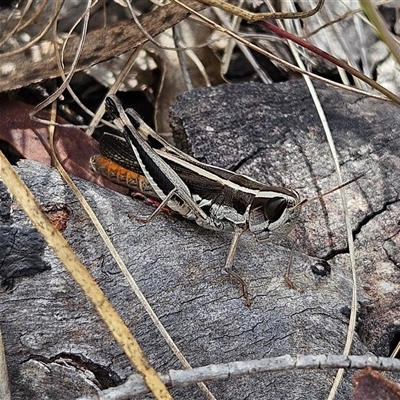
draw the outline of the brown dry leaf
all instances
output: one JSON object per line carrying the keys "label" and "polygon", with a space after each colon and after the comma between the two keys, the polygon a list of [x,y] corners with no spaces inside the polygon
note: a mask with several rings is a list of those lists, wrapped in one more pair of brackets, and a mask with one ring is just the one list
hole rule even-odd
{"label": "brown dry leaf", "polygon": [[[51,165],[51,158],[49,152],[50,147],[49,145],[47,127],[40,123],[31,120],[29,114],[34,107],[18,101],[2,98],[0,101],[0,108],[2,111],[2,122],[0,125],[0,139],[6,147],[8,144],[14,151],[19,153],[20,157],[34,160],[46,165]],[[89,160],[91,156],[99,153],[98,143],[93,139],[85,135],[81,129],[57,127],[55,139],[55,148],[60,161],[68,173],[127,194],[125,189],[113,184],[107,180],[92,172],[89,167]],[[58,123],[68,123],[62,119],[58,118]]]}
{"label": "brown dry leaf", "polygon": [[354,394],[354,400],[400,400],[400,386],[394,382],[385,378],[378,372],[369,367],[364,369],[353,378]]}
{"label": "brown dry leaf", "polygon": [[[158,63],[162,75],[156,97],[155,106],[155,126],[157,131],[163,134],[170,132],[170,127],[168,121],[169,109],[172,104],[176,102],[177,96],[193,88],[208,86],[212,86],[224,83],[221,73],[221,62],[212,49],[207,46],[190,50],[191,54],[197,59],[198,65],[189,56],[189,52],[181,51],[181,56],[183,59],[183,66],[186,70],[187,77],[185,82],[184,72],[176,51],[164,50],[150,43],[146,45],[146,49]],[[175,38],[171,29],[167,31],[157,37],[157,40],[161,45],[169,47],[194,47],[206,43],[212,33],[211,29],[200,24],[192,20],[185,20],[175,27]],[[189,86],[187,83],[189,79]]]}

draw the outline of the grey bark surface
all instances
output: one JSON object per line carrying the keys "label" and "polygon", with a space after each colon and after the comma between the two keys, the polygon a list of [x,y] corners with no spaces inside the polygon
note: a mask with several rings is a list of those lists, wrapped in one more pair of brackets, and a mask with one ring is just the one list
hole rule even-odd
{"label": "grey bark surface", "polygon": [[[337,183],[330,151],[314,105],[304,83],[300,81],[268,86],[249,83],[232,86],[222,86],[209,90],[202,89],[182,95],[171,113],[171,122],[178,136],[185,130],[187,134],[186,149],[196,157],[248,175],[267,183],[286,186],[298,190],[303,198],[309,198],[333,188]],[[399,180],[400,176],[400,110],[396,104],[368,98],[316,83],[317,90],[336,145],[344,181],[365,173],[360,180],[346,188],[357,258],[357,272],[361,285],[374,300],[361,303],[358,329],[363,339],[370,349],[380,355],[388,356],[398,342],[399,334],[400,301],[398,295],[400,288]],[[302,253],[321,258],[337,268],[348,268],[349,264],[344,218],[338,193],[306,206],[296,234],[296,249]]]}
{"label": "grey bark surface", "polygon": [[[258,243],[250,234],[242,238],[235,261],[235,270],[248,282],[253,305],[245,308],[238,284],[221,272],[232,233],[217,233],[205,230],[188,221],[163,214],[145,226],[128,217],[128,213],[147,215],[153,211],[152,207],[76,178],[77,184],[94,209],[148,300],[177,344],[193,366],[293,354],[339,354],[343,351],[348,323],[347,312],[351,302],[351,280],[342,213],[338,193],[308,205],[293,235],[296,240],[291,279],[305,290],[301,292],[286,287],[283,277],[290,255],[291,243]],[[0,192],[0,272],[6,285],[0,290],[0,320],[8,365],[13,399],[68,399],[121,383],[134,371],[91,305],[42,239],[35,232],[22,211],[2,185]],[[174,129],[188,131],[187,146],[195,156],[213,164],[235,169],[263,182],[297,189],[304,198],[332,188],[336,183],[329,153],[316,112],[304,84],[292,82],[276,85],[243,84],[192,91],[180,98],[171,115]],[[398,327],[399,254],[398,195],[400,182],[399,139],[400,120],[397,106],[320,86],[319,91],[336,142],[345,180],[365,172],[364,177],[346,189],[355,237],[361,318],[358,329],[363,342],[356,336],[351,354],[364,354],[368,349],[386,356]],[[67,204],[71,210],[64,235],[133,332],[153,366],[161,372],[182,368],[137,301],[78,202],[54,170],[30,161],[21,161],[16,169],[42,205]],[[334,371],[299,371],[256,375],[207,384],[217,399],[325,399],[334,376]],[[170,390],[176,399],[203,399],[203,395],[196,386]],[[350,399],[352,373],[347,373],[336,399]]]}

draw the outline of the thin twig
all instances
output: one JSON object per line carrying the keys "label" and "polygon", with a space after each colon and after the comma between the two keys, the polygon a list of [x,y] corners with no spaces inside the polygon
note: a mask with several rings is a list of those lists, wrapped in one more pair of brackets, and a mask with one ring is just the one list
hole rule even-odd
{"label": "thin twig", "polygon": [[56,20],[59,13],[64,2],[64,0],[56,0],[55,7],[54,15],[50,18],[50,22],[45,26],[38,36],[31,40],[27,44],[12,51],[7,52],[3,54],[0,54],[0,59],[2,62],[6,62],[5,60],[10,57],[18,54],[22,54],[23,58],[26,58],[25,52],[32,47],[35,43],[39,42],[53,25]]}
{"label": "thin twig", "polygon": [[[260,373],[284,371],[297,370],[344,368],[349,369],[361,369],[367,367],[371,367],[377,370],[389,370],[395,372],[400,371],[400,360],[396,359],[371,355],[346,356],[342,355],[300,355],[292,357],[289,354],[284,356],[246,361],[239,361],[221,364],[216,364],[195,368],[191,370],[170,370],[168,374],[164,374],[160,375],[161,380],[169,387],[174,387],[190,385],[200,381],[216,381],[229,378]],[[121,400],[130,398],[149,393],[140,375],[136,374],[130,376],[124,384],[99,392],[92,396],[84,396],[76,400]]]}
{"label": "thin twig", "polygon": [[326,0],[319,0],[316,6],[312,9],[308,11],[298,12],[278,12],[258,13],[254,13],[241,8],[231,4],[222,0],[198,0],[201,2],[210,6],[217,7],[227,12],[238,16],[250,22],[253,22],[266,19],[302,19],[307,18],[317,13],[322,7],[325,1]]}

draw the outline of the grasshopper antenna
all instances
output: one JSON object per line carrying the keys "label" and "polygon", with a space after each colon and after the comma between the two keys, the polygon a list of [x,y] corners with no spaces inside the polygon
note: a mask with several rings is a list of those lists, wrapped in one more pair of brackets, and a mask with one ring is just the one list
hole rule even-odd
{"label": "grasshopper antenna", "polygon": [[360,175],[336,187],[324,193],[314,197],[310,199],[305,199],[293,207],[293,209],[295,209],[299,207],[301,207],[311,202],[324,197],[327,195],[332,193],[346,186],[347,186],[363,177],[367,173],[364,173]]}

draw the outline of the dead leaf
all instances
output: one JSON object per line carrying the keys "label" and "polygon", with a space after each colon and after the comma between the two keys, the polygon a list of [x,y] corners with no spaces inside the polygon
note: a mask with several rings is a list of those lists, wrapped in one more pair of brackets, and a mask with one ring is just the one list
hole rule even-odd
{"label": "dead leaf", "polygon": [[[0,140],[6,145],[8,144],[14,152],[18,152],[23,158],[31,159],[46,165],[51,165],[51,158],[49,152],[50,148],[47,127],[43,124],[31,120],[28,114],[32,111],[33,106],[17,101],[4,98],[0,99],[0,108],[2,111],[2,122],[0,125]],[[92,172],[89,167],[89,160],[91,156],[99,153],[98,143],[93,139],[84,134],[82,130],[75,128],[69,128],[57,127],[55,137],[55,147],[59,160],[68,173],[123,193],[127,193],[127,190],[117,185],[115,185],[99,175]],[[66,124],[67,122],[61,118],[58,118],[57,122]],[[40,117],[49,119],[44,111]]]}
{"label": "dead leaf", "polygon": [[400,386],[394,382],[385,378],[378,372],[369,367],[365,368],[353,378],[354,394],[354,400],[400,400]]}
{"label": "dead leaf", "polygon": [[[193,88],[208,86],[214,86],[225,82],[221,74],[221,62],[213,50],[207,46],[186,51],[180,51],[187,77],[185,81],[184,71],[178,56],[177,51],[165,50],[155,46],[154,44],[148,43],[146,49],[156,61],[161,71],[161,79],[155,102],[155,123],[156,131],[162,134],[170,133],[171,129],[168,122],[169,112],[170,106],[175,103],[179,95]],[[157,40],[162,46],[173,47],[195,47],[205,43],[209,40],[212,30],[191,20],[185,20],[175,27],[175,38],[171,29],[158,36]],[[186,84],[189,79],[189,86]]]}

